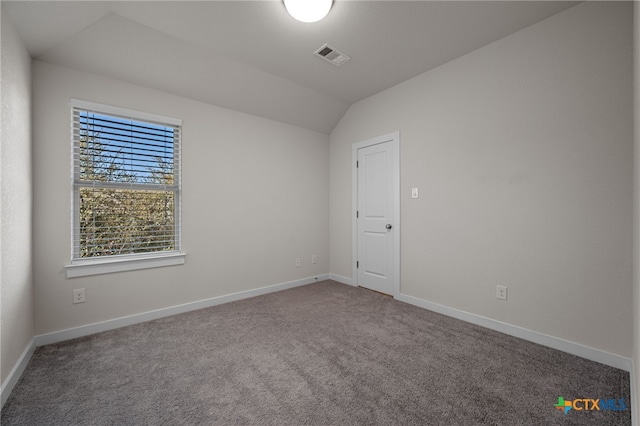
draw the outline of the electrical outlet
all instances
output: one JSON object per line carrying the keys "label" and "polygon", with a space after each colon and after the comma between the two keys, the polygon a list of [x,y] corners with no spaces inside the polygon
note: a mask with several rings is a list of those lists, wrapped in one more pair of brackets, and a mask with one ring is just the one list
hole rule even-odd
{"label": "electrical outlet", "polygon": [[295,258],[295,266],[296,268],[300,268],[301,266],[301,260],[298,256],[298,258]]}
{"label": "electrical outlet", "polygon": [[496,298],[499,299],[503,300],[507,300],[507,287],[505,286],[497,285],[496,288]]}
{"label": "electrical outlet", "polygon": [[79,289],[74,289],[73,292],[73,303],[75,304],[80,303],[84,303],[85,301],[85,288],[81,288]]}
{"label": "electrical outlet", "polygon": [[313,254],[315,255],[312,255],[311,259],[311,263],[313,264],[317,264],[317,255]]}

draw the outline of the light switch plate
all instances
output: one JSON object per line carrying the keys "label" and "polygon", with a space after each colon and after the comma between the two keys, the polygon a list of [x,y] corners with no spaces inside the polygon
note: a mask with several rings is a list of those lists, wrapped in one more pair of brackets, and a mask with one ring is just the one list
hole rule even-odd
{"label": "light switch plate", "polygon": [[418,188],[412,188],[411,193],[411,197],[415,199],[419,198],[419,195]]}

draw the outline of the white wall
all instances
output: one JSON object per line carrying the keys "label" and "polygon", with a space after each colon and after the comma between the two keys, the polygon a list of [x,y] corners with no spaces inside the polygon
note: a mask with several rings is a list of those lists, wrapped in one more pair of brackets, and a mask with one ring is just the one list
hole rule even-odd
{"label": "white wall", "polygon": [[[35,332],[40,334],[156,309],[328,273],[328,136],[323,134],[105,78],[35,61],[33,66],[34,116],[34,232]],[[183,249],[187,254],[185,265],[70,279],[66,279],[64,267],[70,260],[71,189],[70,184],[70,97],[183,119],[183,204]],[[73,288],[86,288],[86,303],[72,305]],[[294,257],[302,257],[302,268],[294,268]],[[318,264],[311,265],[311,254],[318,255]]]}
{"label": "white wall", "polygon": [[[631,376],[632,386],[636,393],[636,401],[640,400],[640,119],[638,118],[640,114],[640,4],[634,1],[634,119],[634,197],[634,286],[633,309],[634,314],[633,343],[633,363],[634,369]],[[640,426],[640,410],[639,403],[632,404],[634,424]]]}
{"label": "white wall", "polygon": [[18,38],[6,13],[1,10],[1,114],[0,185],[1,189],[0,248],[1,255],[0,274],[1,300],[1,380],[4,385],[8,375],[33,337],[32,237],[31,225],[32,213],[31,142],[31,58]]}
{"label": "white wall", "polygon": [[[401,131],[401,291],[405,294],[630,358],[632,351],[632,126],[632,6],[630,2],[598,3],[586,2],[433,70],[351,106],[330,137],[330,235],[331,273],[351,277],[351,144],[397,130]],[[495,284],[509,286],[509,301],[495,299]],[[411,187],[420,188],[420,199],[410,199]]]}

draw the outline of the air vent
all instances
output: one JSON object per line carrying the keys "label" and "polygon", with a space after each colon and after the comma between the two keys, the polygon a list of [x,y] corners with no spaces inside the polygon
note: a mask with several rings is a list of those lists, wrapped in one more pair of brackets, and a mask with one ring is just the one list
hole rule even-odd
{"label": "air vent", "polygon": [[314,54],[326,60],[336,66],[341,66],[346,62],[351,59],[349,56],[335,49],[327,44],[324,44],[321,48],[317,50]]}

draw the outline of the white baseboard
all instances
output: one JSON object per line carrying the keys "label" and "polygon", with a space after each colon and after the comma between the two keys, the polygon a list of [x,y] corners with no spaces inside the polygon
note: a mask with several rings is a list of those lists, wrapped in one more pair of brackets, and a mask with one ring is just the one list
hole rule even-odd
{"label": "white baseboard", "polygon": [[628,358],[556,337],[492,319],[428,301],[404,294],[400,294],[396,299],[403,302],[407,303],[487,328],[558,350],[616,368],[626,371],[631,371],[632,361]]}
{"label": "white baseboard", "polygon": [[35,336],[31,341],[1,387],[1,405],[3,406],[17,382],[23,373],[36,347],[72,339],[148,321],[160,318],[209,307],[244,299],[275,292],[330,279],[329,273],[320,275],[245,291],[169,307],[105,321]]}
{"label": "white baseboard", "polygon": [[320,275],[259,288],[236,293],[183,304],[118,318],[35,336],[31,341],[1,387],[1,404],[4,405],[15,385],[23,373],[36,348],[36,347],[59,342],[140,323],[160,318],[218,305],[301,286],[329,279],[329,274]]}
{"label": "white baseboard", "polygon": [[32,338],[2,385],[0,391],[0,400],[1,402],[0,407],[4,406],[5,403],[24,371],[32,356],[36,348],[35,338]]}
{"label": "white baseboard", "polygon": [[[278,284],[174,306],[73,328],[35,336],[28,345],[1,387],[1,405],[3,406],[25,369],[37,346],[59,342],[173,315],[275,292],[329,279],[348,285],[353,285],[352,279],[335,274],[324,274],[317,276]],[[423,308],[533,342],[623,370],[631,372],[631,401],[636,401],[639,396],[635,380],[634,367],[631,359],[590,347],[516,326],[403,294],[401,294],[395,299]],[[640,426],[640,417],[638,404],[632,404],[632,417],[634,426]]]}
{"label": "white baseboard", "polygon": [[305,285],[329,279],[329,273],[316,276],[240,292],[197,301],[118,318],[35,336],[36,346],[41,346],[98,333],[169,316],[240,300],[270,293]]}
{"label": "white baseboard", "polygon": [[329,279],[348,285],[352,286],[356,286],[355,285],[352,279],[339,275],[331,273],[329,275]]}

